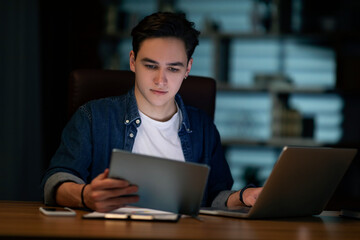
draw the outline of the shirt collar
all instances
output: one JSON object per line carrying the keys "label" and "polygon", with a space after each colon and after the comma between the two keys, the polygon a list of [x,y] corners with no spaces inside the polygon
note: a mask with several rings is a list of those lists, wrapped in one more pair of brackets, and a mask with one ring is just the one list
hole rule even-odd
{"label": "shirt collar", "polygon": [[[176,94],[175,99],[176,103],[177,103],[180,110],[180,111],[182,122],[181,126],[182,126],[184,126],[187,132],[190,133],[192,131],[191,128],[190,123],[186,109],[185,105],[180,95],[181,94]],[[180,126],[180,131],[181,129],[181,127]]]}
{"label": "shirt collar", "polygon": [[[135,96],[134,87],[127,93],[127,109],[124,121],[125,124],[128,125],[134,122],[134,120],[137,125],[140,125],[141,122],[137,104]],[[180,111],[180,114],[182,121],[180,128],[180,130],[182,126],[184,126],[187,132],[191,132],[191,128],[189,119],[187,114],[185,105],[180,95],[181,94],[176,94],[175,99],[176,102]]]}
{"label": "shirt collar", "polygon": [[[128,125],[135,121],[135,122],[139,124],[140,123],[140,117],[136,100],[134,90],[134,86],[127,94],[126,101],[127,99],[127,110],[125,116],[124,122],[127,126]],[[137,121],[138,119],[139,121]]]}

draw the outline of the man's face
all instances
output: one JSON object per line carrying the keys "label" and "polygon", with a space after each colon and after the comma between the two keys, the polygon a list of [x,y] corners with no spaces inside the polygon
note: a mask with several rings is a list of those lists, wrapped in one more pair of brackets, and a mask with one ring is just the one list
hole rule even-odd
{"label": "man's face", "polygon": [[145,114],[150,111],[166,111],[173,111],[175,106],[174,98],[180,87],[184,78],[188,75],[191,68],[192,60],[191,58],[188,64],[184,42],[182,40],[172,37],[166,37],[162,38],[152,38],[144,40],[141,44],[136,59],[133,51],[130,52],[130,69],[134,72],[136,77],[135,86],[135,94],[139,108]]}

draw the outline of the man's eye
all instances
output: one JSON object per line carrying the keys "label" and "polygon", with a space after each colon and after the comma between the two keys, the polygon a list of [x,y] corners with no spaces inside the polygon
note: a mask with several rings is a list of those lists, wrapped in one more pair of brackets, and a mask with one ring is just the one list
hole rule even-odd
{"label": "man's eye", "polygon": [[147,68],[152,69],[156,69],[158,67],[155,65],[145,65]]}
{"label": "man's eye", "polygon": [[179,69],[171,67],[168,69],[172,72],[178,72],[179,70]]}

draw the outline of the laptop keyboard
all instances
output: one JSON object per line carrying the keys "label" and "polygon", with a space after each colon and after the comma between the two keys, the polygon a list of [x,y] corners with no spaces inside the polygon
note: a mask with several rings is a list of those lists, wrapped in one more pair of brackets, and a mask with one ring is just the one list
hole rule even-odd
{"label": "laptop keyboard", "polygon": [[[221,211],[228,212],[241,213],[245,213],[245,214],[249,212],[251,208],[249,207],[243,207],[245,206],[241,207],[225,208],[201,208],[200,212],[210,211],[221,212]],[[202,210],[204,211],[201,211]]]}
{"label": "laptop keyboard", "polygon": [[250,207],[240,206],[238,207],[226,208],[220,209],[222,208],[217,209],[220,211],[232,212],[237,213],[247,213],[249,212],[251,208]]}
{"label": "laptop keyboard", "polygon": [[244,213],[248,213],[249,212],[251,208],[247,207],[238,207],[240,208],[229,209],[231,208],[224,209],[225,211],[232,212]]}

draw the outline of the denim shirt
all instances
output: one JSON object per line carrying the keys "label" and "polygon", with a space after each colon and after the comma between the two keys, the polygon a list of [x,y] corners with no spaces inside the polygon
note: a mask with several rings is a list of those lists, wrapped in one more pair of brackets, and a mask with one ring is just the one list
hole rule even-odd
{"label": "denim shirt", "polygon": [[[109,166],[111,154],[114,148],[122,149],[131,152],[137,132],[141,122],[133,88],[125,95],[90,101],[79,108],[63,130],[60,146],[53,157],[43,179],[42,186],[44,190],[44,200],[46,204],[56,204],[55,197],[55,191],[61,183],[69,181],[81,184],[89,183]],[[225,159],[220,140],[219,134],[211,118],[199,109],[189,106],[185,106],[180,95],[176,94],[175,99],[182,114],[182,122],[178,134],[180,139],[185,161],[206,164],[211,167],[206,188],[201,206],[210,206],[214,200],[223,191],[222,196],[219,201],[224,203],[231,192],[225,191],[231,189],[233,182],[229,167]]]}

